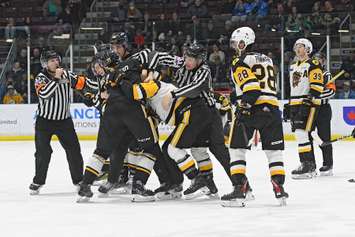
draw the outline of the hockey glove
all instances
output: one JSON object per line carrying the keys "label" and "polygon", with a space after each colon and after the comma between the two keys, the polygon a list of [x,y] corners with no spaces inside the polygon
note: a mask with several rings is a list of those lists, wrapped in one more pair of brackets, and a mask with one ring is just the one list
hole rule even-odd
{"label": "hockey glove", "polygon": [[238,104],[236,110],[236,117],[239,122],[244,122],[251,118],[251,105],[245,102],[242,102]]}
{"label": "hockey glove", "polygon": [[85,93],[83,97],[83,102],[87,107],[91,107],[95,105],[93,101],[93,99],[94,95],[90,93]]}
{"label": "hockey glove", "polygon": [[291,118],[291,111],[290,104],[288,103],[286,103],[283,108],[283,121],[286,122],[290,120]]}

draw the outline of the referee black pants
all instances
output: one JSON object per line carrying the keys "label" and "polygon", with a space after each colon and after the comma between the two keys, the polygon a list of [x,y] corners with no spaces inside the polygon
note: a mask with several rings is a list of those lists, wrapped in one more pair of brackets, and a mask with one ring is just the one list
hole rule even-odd
{"label": "referee black pants", "polygon": [[[320,106],[320,107],[318,115],[315,121],[315,127],[316,125],[318,135],[324,143],[325,142],[330,141],[331,137],[331,124],[332,112],[330,104],[324,104]],[[323,158],[323,165],[328,166],[332,166],[333,164],[333,149],[331,143],[330,145],[322,147],[321,147]]]}
{"label": "referee black pants", "polygon": [[73,184],[78,184],[82,180],[83,176],[83,159],[81,153],[80,145],[75,131],[73,122],[71,118],[63,120],[48,120],[37,116],[35,127],[35,176],[32,181],[37,184],[41,185],[45,184],[48,168],[50,162],[52,151],[50,143],[52,136],[56,135],[65,151]]}

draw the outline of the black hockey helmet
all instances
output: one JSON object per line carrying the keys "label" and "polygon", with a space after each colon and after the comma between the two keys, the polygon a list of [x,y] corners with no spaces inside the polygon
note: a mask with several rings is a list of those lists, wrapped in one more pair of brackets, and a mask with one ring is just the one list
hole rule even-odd
{"label": "black hockey helmet", "polygon": [[47,68],[48,62],[49,60],[54,58],[58,58],[60,63],[61,63],[61,57],[55,50],[51,49],[46,49],[42,51],[40,58],[41,65],[43,68]]}
{"label": "black hockey helmet", "polygon": [[111,44],[119,44],[123,45],[127,48],[129,47],[128,38],[127,34],[124,32],[116,32],[112,34],[110,41]]}
{"label": "black hockey helmet", "polygon": [[327,60],[326,59],[326,55],[320,52],[318,52],[314,54],[313,57],[313,58],[318,60],[322,66],[325,65]]}
{"label": "black hockey helmet", "polygon": [[186,49],[185,54],[186,56],[195,58],[200,59],[203,61],[206,61],[207,59],[207,52],[205,48],[205,47],[200,44],[196,43],[193,43]]}

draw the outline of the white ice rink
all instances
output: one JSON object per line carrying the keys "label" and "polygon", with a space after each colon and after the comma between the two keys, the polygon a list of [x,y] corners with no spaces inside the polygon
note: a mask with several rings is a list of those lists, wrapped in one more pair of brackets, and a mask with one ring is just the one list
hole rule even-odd
{"label": "white ice rink", "polygon": [[[202,236],[224,237],[237,236],[293,236],[297,237],[314,236],[326,237],[355,236],[355,185],[346,181],[350,178],[355,178],[355,142],[340,142],[334,145],[335,177],[318,177],[312,180],[293,180],[287,175],[286,190],[290,195],[287,207],[279,207],[273,194],[270,182],[266,157],[260,150],[247,154],[248,174],[256,199],[244,208],[222,208],[217,200],[189,201],[167,201],[151,203],[131,203],[128,196],[116,196],[105,199],[93,198],[91,203],[79,204],[75,202],[76,196],[70,177],[64,151],[57,142],[52,142],[54,152],[48,174],[47,182],[38,196],[30,196],[28,188],[34,173],[34,142],[0,142],[1,165],[0,180],[0,237],[7,237],[43,237],[96,236],[100,237],[127,236],[165,236],[169,237]],[[298,165],[296,143],[287,143],[285,154],[285,162],[287,174]],[[215,162],[215,179],[221,195],[231,190],[231,185],[220,165]],[[83,155],[86,160],[94,150],[95,142],[81,142]],[[154,174],[148,182],[148,187],[153,188],[159,186]],[[318,167],[321,163],[320,152],[318,148],[316,152]],[[185,186],[189,184],[186,179]]]}

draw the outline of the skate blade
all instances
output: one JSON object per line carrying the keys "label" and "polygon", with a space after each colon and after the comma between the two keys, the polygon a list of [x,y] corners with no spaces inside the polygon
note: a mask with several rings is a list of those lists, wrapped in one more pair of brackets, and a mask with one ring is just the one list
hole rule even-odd
{"label": "skate blade", "polygon": [[299,180],[307,179],[311,179],[316,177],[316,172],[312,172],[312,173],[297,175],[293,174],[292,177],[292,179]]}
{"label": "skate blade", "polygon": [[105,184],[106,184],[107,180],[97,180],[93,182],[92,186],[101,186]]}
{"label": "skate blade", "polygon": [[77,200],[75,201],[78,203],[86,203],[90,201],[90,198],[85,196],[84,197],[82,196],[78,196]]}
{"label": "skate blade", "polygon": [[278,201],[280,206],[286,206],[287,204],[287,200],[286,202],[287,198],[285,197],[280,197],[282,198],[277,198]]}
{"label": "skate blade", "polygon": [[181,199],[182,198],[182,194],[181,192],[179,193],[167,193],[169,194],[163,193],[157,193],[155,196],[157,200],[162,200],[160,201],[169,200]]}
{"label": "skate blade", "polygon": [[319,175],[322,176],[333,176],[333,171],[331,170],[323,172],[322,173],[321,171]]}
{"label": "skate blade", "polygon": [[208,195],[209,191],[207,187],[204,187],[200,189],[195,192],[190,194],[184,195],[184,199],[187,200],[191,200],[204,196],[204,195]]}
{"label": "skate blade", "polygon": [[221,198],[219,196],[218,193],[213,193],[215,194],[209,193],[211,194],[206,194],[207,197],[212,200],[217,200]]}
{"label": "skate blade", "polygon": [[246,205],[246,200],[244,199],[232,199],[234,200],[227,201],[223,200],[221,201],[221,205],[224,207],[245,207]]}
{"label": "skate blade", "polygon": [[155,197],[153,196],[144,196],[133,194],[131,200],[131,202],[153,202],[155,201]]}
{"label": "skate blade", "polygon": [[39,190],[31,190],[30,193],[31,196],[34,196],[39,195]]}
{"label": "skate blade", "polygon": [[110,194],[123,195],[127,194],[131,194],[131,189],[123,187],[119,187],[121,188],[114,189],[110,191]]}
{"label": "skate blade", "polygon": [[249,190],[246,194],[246,199],[245,197],[246,201],[254,201],[255,199],[255,198],[254,194],[250,191]]}

